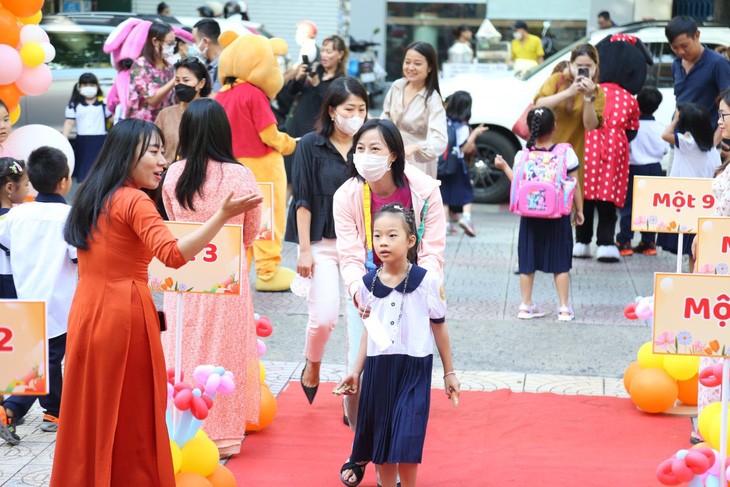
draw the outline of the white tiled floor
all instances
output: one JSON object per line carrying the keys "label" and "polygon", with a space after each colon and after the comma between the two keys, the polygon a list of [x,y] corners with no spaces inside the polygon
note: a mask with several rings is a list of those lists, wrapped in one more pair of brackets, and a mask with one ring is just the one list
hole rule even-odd
{"label": "white tiled floor", "polygon": [[[560,394],[602,395],[620,397],[628,397],[621,379],[611,378],[531,374],[504,372],[473,371],[456,370],[463,390],[492,391],[498,389],[507,388],[515,392],[550,392]],[[42,432],[39,427],[43,415],[37,404],[26,417],[26,423],[18,427],[22,443],[13,447],[0,442],[0,486],[9,487],[32,486],[45,486],[49,484],[55,444],[55,434]],[[267,374],[266,381],[274,394],[278,394],[290,380],[298,381],[304,362],[263,361]],[[344,377],[344,366],[323,364],[321,370],[321,382],[336,382]],[[432,382],[435,388],[441,387],[443,370],[434,369]]]}

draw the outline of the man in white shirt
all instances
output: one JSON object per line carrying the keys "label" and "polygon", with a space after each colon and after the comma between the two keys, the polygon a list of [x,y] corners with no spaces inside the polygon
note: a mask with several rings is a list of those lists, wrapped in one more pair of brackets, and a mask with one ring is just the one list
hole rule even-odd
{"label": "man in white shirt", "polygon": [[34,202],[22,204],[11,209],[0,222],[0,249],[9,251],[14,283],[19,300],[42,300],[46,302],[47,323],[49,343],[49,362],[46,366],[50,394],[43,396],[10,396],[0,406],[0,437],[13,446],[20,441],[15,429],[37,398],[45,411],[41,430],[49,432],[57,431],[62,389],[62,362],[65,352],[68,317],[78,278],[76,249],[64,241],[63,230],[71,207],[67,205],[64,198],[71,186],[70,172],[66,157],[59,149],[48,147],[42,147],[30,153],[27,169],[30,181],[38,193]]}

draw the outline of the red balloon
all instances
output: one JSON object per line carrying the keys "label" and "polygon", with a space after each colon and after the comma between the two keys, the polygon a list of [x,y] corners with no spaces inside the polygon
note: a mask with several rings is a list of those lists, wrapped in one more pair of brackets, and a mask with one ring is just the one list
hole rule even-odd
{"label": "red balloon", "polygon": [[634,302],[629,304],[624,308],[624,314],[626,318],[630,320],[634,320],[638,319],[635,311],[638,303]]}
{"label": "red balloon", "polygon": [[[174,385],[175,374],[175,370],[172,366],[171,368],[167,369],[167,373],[168,381],[169,383]],[[180,381],[184,381],[184,373],[182,370],[180,373]]]}
{"label": "red balloon", "polygon": [[43,7],[44,0],[2,0],[3,7],[4,7],[18,17],[22,18],[31,17]]}
{"label": "red balloon", "polygon": [[9,113],[14,111],[17,106],[18,106],[20,98],[23,94],[17,87],[14,83],[6,85],[0,85],[0,98],[7,107]]}
{"label": "red balloon", "polygon": [[682,482],[678,480],[676,476],[672,472],[672,466],[674,458],[670,458],[661,462],[658,466],[656,472],[657,479],[664,485],[673,486],[680,485]]}
{"label": "red balloon", "polygon": [[269,319],[265,316],[261,316],[256,322],[256,328],[257,336],[262,337],[267,337],[271,335],[273,331],[273,327]]}
{"label": "red balloon", "polygon": [[193,396],[191,389],[184,389],[174,394],[174,401],[175,405],[179,410],[184,411],[190,408],[191,401]]}
{"label": "red balloon", "polygon": [[[6,8],[0,8],[0,44],[6,44],[14,48],[19,44],[20,38],[20,29],[16,15]],[[6,5],[5,1],[2,5]]]}
{"label": "red balloon", "polygon": [[679,481],[684,482],[688,482],[693,479],[695,475],[693,471],[688,467],[683,459],[678,458],[674,458],[672,461],[671,469],[674,474]]}
{"label": "red balloon", "polygon": [[209,411],[206,403],[201,396],[193,396],[190,404],[190,408],[191,412],[195,418],[202,421],[207,417]]}
{"label": "red balloon", "polygon": [[703,452],[696,450],[689,450],[684,458],[684,461],[687,467],[695,474],[702,474],[706,472],[712,465],[710,460]]}

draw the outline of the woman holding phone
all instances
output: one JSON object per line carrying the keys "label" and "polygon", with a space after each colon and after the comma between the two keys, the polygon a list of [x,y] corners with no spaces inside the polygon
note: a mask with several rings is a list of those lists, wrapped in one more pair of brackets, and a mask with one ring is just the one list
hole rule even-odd
{"label": "woman holding phone", "polygon": [[[571,53],[568,72],[554,73],[542,86],[536,95],[534,101],[535,105],[548,107],[554,112],[558,123],[553,139],[555,143],[570,143],[580,160],[579,179],[582,192],[583,188],[585,139],[586,132],[600,127],[603,122],[603,113],[605,105],[605,93],[597,86],[599,57],[595,47],[587,43],[576,46]],[[590,245],[575,243],[572,256],[585,258],[590,257]]]}

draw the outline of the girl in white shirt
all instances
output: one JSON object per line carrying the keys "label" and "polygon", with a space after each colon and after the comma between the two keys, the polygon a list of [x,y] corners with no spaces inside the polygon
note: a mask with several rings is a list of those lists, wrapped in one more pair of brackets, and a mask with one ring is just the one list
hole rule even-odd
{"label": "girl in white shirt", "polygon": [[340,478],[347,485],[357,485],[362,479],[365,465],[371,461],[376,464],[381,485],[395,487],[398,476],[403,487],[416,485],[417,465],[421,462],[429,409],[434,340],[441,357],[444,370],[444,390],[456,405],[461,386],[453,369],[448,333],[445,324],[446,305],[439,277],[414,264],[417,235],[414,213],[398,203],[385,205],[374,218],[373,246],[383,265],[364,276],[359,301],[371,309],[366,320],[357,360],[350,373],[337,387],[335,394],[354,394],[360,385],[360,374],[363,373],[356,432],[350,460],[340,472],[351,471],[352,476]]}

